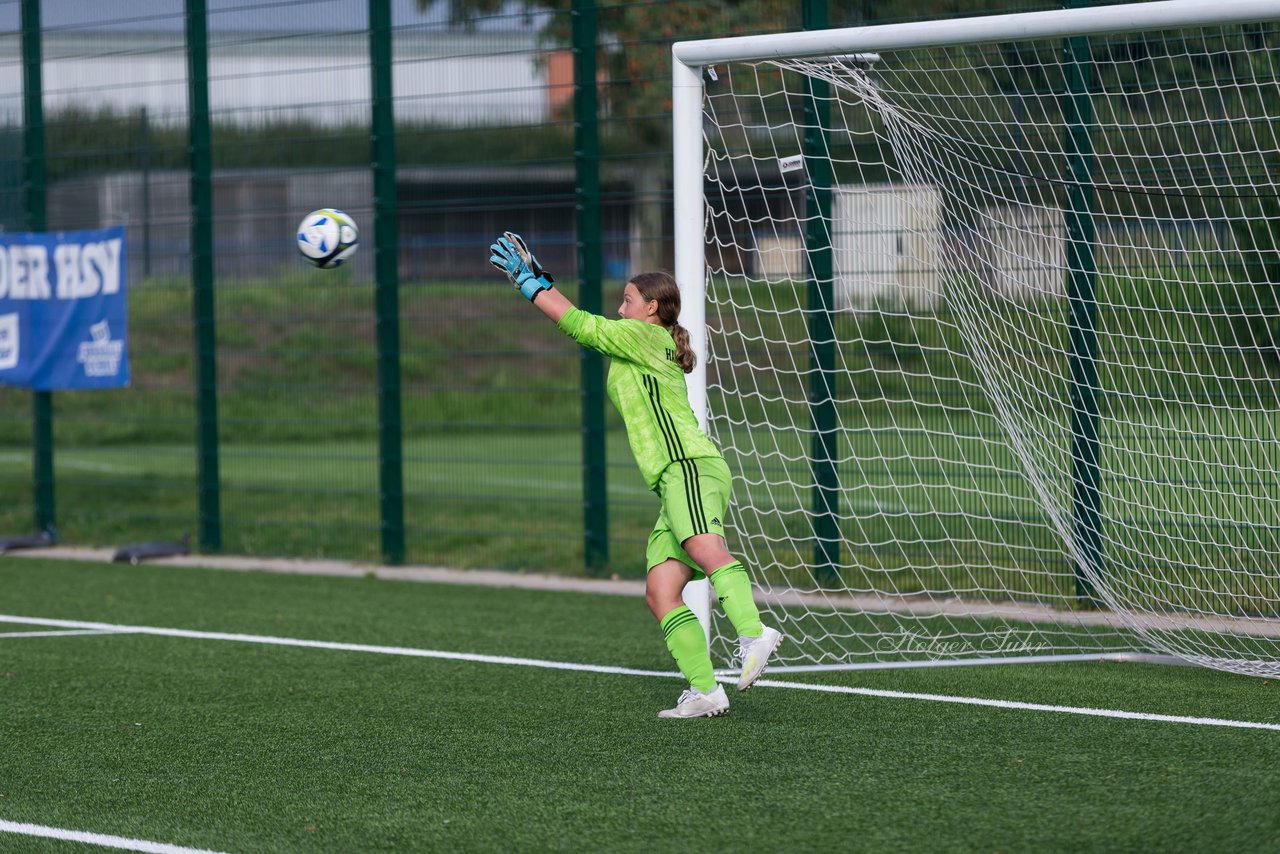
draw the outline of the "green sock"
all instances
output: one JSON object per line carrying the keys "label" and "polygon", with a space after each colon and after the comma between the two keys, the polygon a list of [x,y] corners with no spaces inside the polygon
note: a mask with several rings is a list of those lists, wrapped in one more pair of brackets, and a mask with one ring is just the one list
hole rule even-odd
{"label": "green sock", "polygon": [[660,621],[665,637],[667,646],[677,665],[692,687],[704,693],[714,690],[716,685],[712,663],[708,653],[705,633],[696,616],[687,606],[679,606],[664,616]]}
{"label": "green sock", "polygon": [[723,610],[740,636],[759,637],[763,631],[758,609],[753,599],[751,582],[741,562],[736,561],[712,572],[710,579]]}

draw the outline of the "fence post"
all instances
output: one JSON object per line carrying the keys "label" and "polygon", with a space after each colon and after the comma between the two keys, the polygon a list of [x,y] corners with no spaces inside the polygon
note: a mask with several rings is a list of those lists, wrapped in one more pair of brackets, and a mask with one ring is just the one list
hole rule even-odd
{"label": "fence post", "polygon": [[[1082,602],[1094,599],[1094,589],[1082,563],[1101,571],[1099,432],[1097,343],[1096,261],[1094,255],[1095,227],[1093,215],[1095,200],[1092,172],[1094,159],[1090,134],[1092,122],[1091,83],[1091,50],[1088,36],[1068,37],[1064,46],[1067,89],[1063,102],[1064,124],[1064,151],[1071,180],[1067,188],[1066,230],[1067,292],[1070,316],[1070,387],[1074,530],[1078,564],[1075,571],[1076,595]],[[1068,0],[1067,7],[1088,6],[1088,0]]]}
{"label": "fence post", "polygon": [[401,416],[401,365],[399,361],[399,227],[396,211],[396,118],[392,88],[392,11],[386,0],[369,0],[369,59],[372,96],[371,160],[374,174],[374,296],[378,345],[378,511],[384,562],[396,567],[404,563],[404,456]]}
{"label": "fence post", "polygon": [[[38,232],[47,229],[47,192],[46,159],[43,111],[41,21],[39,0],[22,0],[21,11],[24,99],[24,172],[26,225],[29,231]],[[33,489],[34,518],[36,530],[56,538],[56,510],[54,474],[53,407],[52,392],[35,390],[32,401]]]}
{"label": "fence post", "polygon": [[206,0],[186,0],[186,46],[188,73],[188,147],[191,197],[192,309],[195,356],[194,366],[196,393],[195,404],[198,480],[198,539],[201,551],[220,551],[222,545],[217,400],[216,349],[216,327],[214,283],[212,162],[209,105],[207,15]]}
{"label": "fence post", "polygon": [[139,166],[141,177],[142,240],[143,244],[143,278],[149,279],[152,271],[151,204],[151,140],[149,116],[147,108],[144,104],[140,109],[139,122]]}
{"label": "fence post", "polygon": [[[598,314],[602,312],[603,247],[601,219],[597,79],[597,32],[594,0],[572,0],[572,48],[574,60],[574,155],[576,179],[576,223],[579,283],[579,304],[583,310]],[[584,541],[585,566],[589,575],[604,571],[609,559],[609,540],[605,426],[605,398],[604,361],[600,353],[580,347],[582,426]]]}
{"label": "fence post", "polygon": [[[805,248],[810,268],[808,291],[808,336],[810,344],[810,376],[809,401],[814,427],[811,454],[814,481],[813,503],[815,547],[813,573],[818,582],[837,579],[840,556],[838,450],[838,418],[835,402],[835,360],[833,256],[830,228],[833,177],[829,154],[827,129],[830,124],[829,83],[812,77],[807,78],[808,95],[804,103],[804,126],[803,151],[807,184]],[[828,25],[828,0],[802,0],[802,22],[805,30],[825,29]]]}
{"label": "fence post", "polygon": [[405,542],[399,313],[398,248],[395,133],[392,79],[393,63],[391,5],[385,0],[369,0],[370,61],[372,86],[371,148],[374,200],[375,297],[379,432],[379,504],[382,558],[388,565],[401,565],[405,558]]}

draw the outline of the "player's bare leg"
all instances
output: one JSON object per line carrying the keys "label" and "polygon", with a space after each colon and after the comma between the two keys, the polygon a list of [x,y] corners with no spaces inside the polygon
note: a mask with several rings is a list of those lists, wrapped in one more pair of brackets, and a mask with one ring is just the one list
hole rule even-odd
{"label": "player's bare leg", "polygon": [[668,648],[682,673],[689,680],[690,688],[683,693],[674,708],[659,712],[659,718],[709,717],[721,715],[728,711],[729,704],[723,688],[716,683],[712,664],[707,649],[706,636],[698,619],[682,600],[683,588],[693,576],[693,570],[679,561],[670,559],[650,569],[646,584],[646,602],[662,627]]}
{"label": "player's bare leg", "polygon": [[758,609],[754,602],[750,580],[744,567],[728,551],[724,539],[717,534],[707,533],[692,536],[681,545],[710,579],[720,603],[739,635],[739,652],[741,671],[737,687],[739,691],[746,691],[763,672],[782,639],[782,634],[775,629],[761,625]]}

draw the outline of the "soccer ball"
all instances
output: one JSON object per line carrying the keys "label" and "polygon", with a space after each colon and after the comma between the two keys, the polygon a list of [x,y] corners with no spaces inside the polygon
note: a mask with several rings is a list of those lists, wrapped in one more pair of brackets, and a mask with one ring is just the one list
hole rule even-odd
{"label": "soccer ball", "polygon": [[297,232],[297,245],[299,252],[311,263],[320,268],[338,267],[354,254],[358,247],[358,229],[353,219],[341,210],[326,208],[314,211],[302,219]]}

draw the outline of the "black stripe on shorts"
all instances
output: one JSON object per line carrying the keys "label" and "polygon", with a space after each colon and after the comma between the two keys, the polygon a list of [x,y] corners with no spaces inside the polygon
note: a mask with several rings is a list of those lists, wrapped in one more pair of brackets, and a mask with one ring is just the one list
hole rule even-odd
{"label": "black stripe on shorts", "polygon": [[708,533],[709,529],[703,507],[696,463],[691,460],[681,460],[680,463],[685,475],[685,492],[695,533]]}

